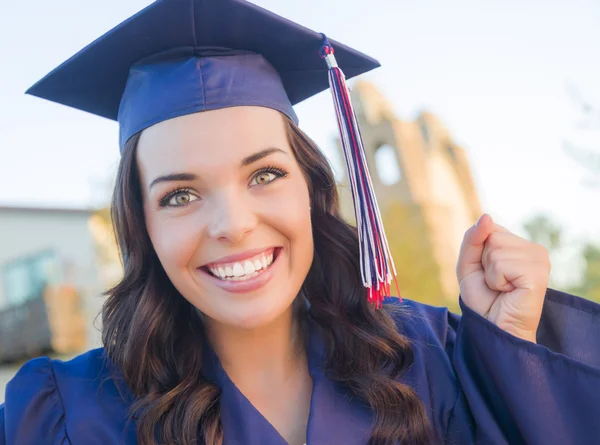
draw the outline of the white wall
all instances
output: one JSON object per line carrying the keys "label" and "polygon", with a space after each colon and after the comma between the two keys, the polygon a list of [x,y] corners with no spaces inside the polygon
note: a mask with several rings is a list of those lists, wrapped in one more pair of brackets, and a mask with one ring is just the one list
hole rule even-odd
{"label": "white wall", "polygon": [[94,244],[88,225],[90,213],[82,210],[38,209],[27,209],[0,207],[0,309],[7,305],[2,270],[5,264],[44,250],[54,250],[66,267],[65,278],[67,283],[75,285],[82,294],[84,306],[87,313],[88,337],[91,347],[99,346],[99,335],[92,322],[95,315],[99,312],[102,302],[100,297],[102,290],[98,275],[98,269]]}

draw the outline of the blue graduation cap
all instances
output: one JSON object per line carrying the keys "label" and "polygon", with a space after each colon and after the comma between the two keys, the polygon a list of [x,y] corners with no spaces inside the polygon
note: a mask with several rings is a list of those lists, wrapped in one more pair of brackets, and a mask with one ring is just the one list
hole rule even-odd
{"label": "blue graduation cap", "polygon": [[360,134],[344,80],[377,68],[379,64],[375,59],[244,0],[158,0],[109,31],[59,66],[30,88],[26,93],[117,121],[120,129],[119,143],[121,150],[133,135],[159,122],[187,114],[236,106],[262,106],[276,109],[298,124],[293,105],[331,87],[355,202],[357,224],[361,241],[361,257],[363,282],[369,290],[369,299],[379,306],[383,297],[389,294],[389,284],[395,275],[365,160]]}
{"label": "blue graduation cap", "polygon": [[[317,55],[323,42],[321,35],[244,0],[158,0],[105,34],[58,67],[29,89],[27,93],[118,121],[121,129],[120,146],[138,131],[166,119],[190,113],[239,105],[262,105],[276,109],[298,122],[292,106],[328,88],[327,67]],[[335,43],[336,55],[348,78],[368,71],[380,65],[377,61],[339,43]]]}

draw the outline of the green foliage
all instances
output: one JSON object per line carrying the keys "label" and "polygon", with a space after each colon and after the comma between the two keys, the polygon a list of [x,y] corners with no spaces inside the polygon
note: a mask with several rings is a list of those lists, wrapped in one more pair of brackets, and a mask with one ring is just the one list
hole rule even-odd
{"label": "green foliage", "polygon": [[562,241],[562,229],[546,215],[536,215],[524,224],[524,228],[527,233],[530,240],[543,245],[547,248],[550,253],[561,247]]}
{"label": "green foliage", "polygon": [[[600,246],[586,242],[580,253],[583,263],[583,268],[581,276],[581,282],[577,285],[563,290],[581,297],[595,301],[600,302]],[[544,215],[537,215],[525,222],[524,228],[527,233],[530,240],[544,245],[548,250],[551,256],[556,255],[563,244],[564,233],[562,228],[548,216]],[[557,287],[551,276],[550,287]]]}
{"label": "green foliage", "polygon": [[600,302],[600,246],[589,243],[583,248],[582,254],[584,261],[584,267],[582,280],[580,285],[573,289],[570,289],[570,292],[588,299],[598,302]]}
{"label": "green foliage", "polygon": [[424,303],[441,306],[447,306],[449,300],[457,299],[458,296],[445,296],[439,278],[439,268],[435,262],[426,227],[417,205],[405,205],[396,203],[383,211],[382,216],[390,248],[396,268],[400,292],[403,297]]}

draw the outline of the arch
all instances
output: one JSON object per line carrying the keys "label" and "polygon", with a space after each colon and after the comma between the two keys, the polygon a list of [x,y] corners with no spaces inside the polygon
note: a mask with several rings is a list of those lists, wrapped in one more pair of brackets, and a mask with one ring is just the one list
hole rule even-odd
{"label": "arch", "polygon": [[375,165],[378,178],[381,184],[388,186],[394,185],[401,181],[402,177],[402,170],[401,170],[397,155],[396,148],[388,144],[380,144],[376,149],[374,155]]}

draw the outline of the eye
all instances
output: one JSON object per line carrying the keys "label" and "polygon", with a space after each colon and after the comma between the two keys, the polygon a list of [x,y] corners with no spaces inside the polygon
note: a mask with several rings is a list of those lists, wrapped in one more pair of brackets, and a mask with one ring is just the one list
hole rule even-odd
{"label": "eye", "polygon": [[264,185],[272,182],[280,178],[287,176],[287,172],[279,168],[273,167],[268,167],[258,171],[252,178],[250,185],[252,186],[259,185]]}
{"label": "eye", "polygon": [[264,172],[259,174],[258,174],[253,178],[253,182],[255,185],[259,185],[268,183],[272,181],[278,177],[273,173],[268,172]]}
{"label": "eye", "polygon": [[159,202],[161,207],[181,207],[185,206],[199,198],[189,190],[182,189],[184,190],[177,190],[169,194]]}

